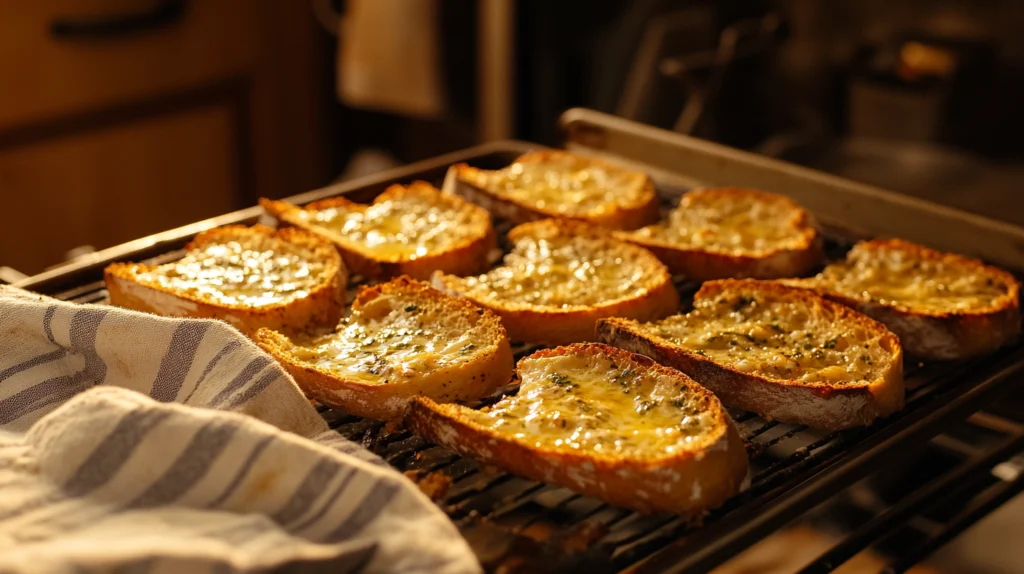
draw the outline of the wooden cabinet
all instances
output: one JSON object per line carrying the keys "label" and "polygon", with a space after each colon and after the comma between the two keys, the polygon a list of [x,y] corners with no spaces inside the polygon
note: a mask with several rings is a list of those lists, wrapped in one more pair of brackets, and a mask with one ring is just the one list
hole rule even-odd
{"label": "wooden cabinet", "polygon": [[253,204],[260,195],[279,197],[323,184],[329,176],[326,115],[331,105],[331,41],[315,22],[308,2],[287,0],[163,0],[49,0],[45,2],[0,1],[0,122],[0,199],[5,219],[0,236],[0,263],[30,274],[60,262],[69,249],[86,244],[97,249]]}
{"label": "wooden cabinet", "polygon": [[5,264],[20,270],[38,270],[41,263],[61,261],[68,248],[81,245],[108,246],[233,210],[239,203],[238,152],[234,134],[236,119],[231,109],[221,105],[211,105],[75,133],[67,137],[43,141],[0,152],[0,186],[4,191],[3,259]]}

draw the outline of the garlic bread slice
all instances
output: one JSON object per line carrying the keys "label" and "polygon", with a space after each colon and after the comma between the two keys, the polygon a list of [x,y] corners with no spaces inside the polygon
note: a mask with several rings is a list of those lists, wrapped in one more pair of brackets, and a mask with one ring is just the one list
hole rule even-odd
{"label": "garlic bread slice", "polygon": [[519,223],[550,217],[570,218],[613,229],[634,229],[657,221],[660,212],[654,184],[646,174],[633,171],[598,160],[579,156],[561,150],[544,150],[525,153],[508,167],[494,171],[478,169],[465,164],[456,164],[449,169],[443,187],[446,192],[462,196],[482,206],[498,217]]}
{"label": "garlic bread slice", "polygon": [[113,263],[105,269],[104,276],[111,304],[164,316],[210,318],[223,320],[248,335],[263,327],[293,333],[335,324],[341,316],[347,272],[339,255],[330,243],[310,233],[297,229],[276,230],[263,226],[225,226],[200,233],[187,245],[185,256],[180,260],[157,266],[135,263]]}
{"label": "garlic bread slice", "polygon": [[844,261],[830,264],[817,277],[787,283],[814,288],[827,297],[845,304],[885,324],[897,335],[908,354],[924,359],[949,360],[970,358],[991,352],[1017,338],[1021,325],[1018,281],[1008,272],[959,255],[941,252],[904,240],[890,239],[861,242],[853,247]]}
{"label": "garlic bread slice", "polygon": [[820,263],[822,258],[821,242],[810,213],[794,201],[782,195],[751,189],[729,188],[695,189],[683,195],[679,204],[663,222],[634,231],[618,233],[619,237],[643,246],[657,255],[672,272],[700,281],[724,278],[775,278],[800,276],[807,273]]}
{"label": "garlic bread slice", "polygon": [[314,232],[334,243],[351,270],[373,278],[386,278],[404,275],[419,279],[428,279],[433,272],[438,270],[459,275],[477,273],[487,269],[489,252],[496,248],[496,238],[489,214],[483,209],[452,195],[444,194],[428,183],[417,181],[407,186],[391,185],[370,204],[360,204],[339,196],[310,203],[302,208],[280,201],[261,199],[260,203],[266,211],[285,223]]}
{"label": "garlic bread slice", "polygon": [[363,417],[388,420],[401,413],[407,401],[414,396],[426,396],[442,402],[475,399],[488,395],[511,380],[513,365],[512,350],[497,316],[464,300],[446,295],[419,281],[401,277],[376,286],[363,288],[354,301],[350,315],[340,322],[331,334],[290,337],[264,328],[255,337],[256,343],[282,363],[309,397],[329,406]]}
{"label": "garlic bread slice", "polygon": [[465,278],[438,274],[433,284],[440,289],[459,294],[498,314],[513,341],[554,345],[593,340],[596,321],[601,317],[620,316],[649,320],[665,316],[676,311],[679,303],[678,294],[664,265],[647,250],[614,238],[607,230],[568,220],[547,219],[519,225],[507,234],[514,246],[501,265],[483,275]]}
{"label": "garlic bread slice", "polygon": [[752,411],[770,419],[834,430],[867,425],[904,407],[902,351],[898,338],[880,323],[807,290],[790,287],[771,281],[745,280],[719,280],[705,283],[695,296],[693,311],[648,324],[622,319],[608,319],[598,323],[599,340],[650,357],[663,364],[679,369],[716,394],[726,405]]}
{"label": "garlic bread slice", "polygon": [[403,421],[416,433],[463,455],[531,479],[564,486],[575,491],[643,512],[664,511],[693,515],[718,506],[745,487],[749,470],[747,456],[737,428],[716,397],[679,371],[659,365],[645,357],[600,344],[590,343],[542,350],[520,360],[516,368],[521,382],[518,393],[480,411],[457,405],[440,405],[424,398],[413,400]]}

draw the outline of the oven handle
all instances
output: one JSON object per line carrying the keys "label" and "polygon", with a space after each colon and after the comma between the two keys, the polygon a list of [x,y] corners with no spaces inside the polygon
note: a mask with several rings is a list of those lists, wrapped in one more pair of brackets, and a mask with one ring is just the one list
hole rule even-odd
{"label": "oven handle", "polygon": [[95,17],[59,17],[51,22],[50,31],[52,36],[61,40],[83,40],[115,38],[137,33],[147,32],[169,26],[181,20],[186,10],[186,0],[159,0],[149,9],[137,12]]}

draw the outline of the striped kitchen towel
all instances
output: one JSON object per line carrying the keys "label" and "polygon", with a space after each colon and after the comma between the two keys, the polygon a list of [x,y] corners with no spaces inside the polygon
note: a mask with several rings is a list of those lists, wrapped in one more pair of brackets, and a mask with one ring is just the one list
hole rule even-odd
{"label": "striped kitchen towel", "polygon": [[104,306],[82,306],[48,299],[9,287],[0,287],[0,572],[430,572],[479,572],[479,564],[451,521],[411,483],[372,454],[329,429],[283,369],[231,327],[215,321],[161,318]]}

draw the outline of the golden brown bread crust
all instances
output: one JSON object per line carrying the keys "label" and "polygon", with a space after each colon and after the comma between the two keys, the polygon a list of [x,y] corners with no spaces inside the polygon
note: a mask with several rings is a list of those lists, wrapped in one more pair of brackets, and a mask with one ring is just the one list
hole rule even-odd
{"label": "golden brown bread crust", "polygon": [[528,437],[521,439],[499,433],[462,416],[460,406],[440,405],[422,398],[412,401],[404,418],[405,424],[417,434],[466,456],[534,480],[561,485],[578,492],[600,498],[612,504],[644,512],[663,511],[694,515],[718,506],[742,489],[748,479],[749,467],[743,442],[734,424],[716,398],[683,374],[658,364],[645,357],[603,345],[591,343],[538,351],[533,357],[552,357],[564,354],[603,355],[614,357],[620,364],[631,363],[641,370],[653,370],[673,377],[704,401],[717,415],[713,427],[684,451],[668,455],[653,453],[648,456],[604,455],[536,446]]}
{"label": "golden brown bread crust", "polygon": [[487,335],[483,351],[434,371],[403,380],[380,384],[366,383],[322,368],[297,358],[289,351],[295,345],[286,336],[268,329],[261,329],[254,338],[256,344],[269,353],[287,369],[307,396],[321,403],[349,413],[368,418],[388,420],[400,415],[410,398],[422,395],[443,402],[477,399],[488,395],[509,382],[513,369],[513,356],[508,339],[498,317],[464,300],[448,296],[421,282],[401,276],[387,283],[361,289],[352,306],[354,312],[380,296],[394,295],[416,299],[445,307],[449,316],[464,315],[478,318]]}
{"label": "golden brown bread crust", "polygon": [[738,200],[783,204],[794,212],[794,217],[789,221],[778,223],[792,227],[794,234],[794,245],[786,247],[777,247],[748,254],[739,254],[711,248],[687,248],[656,237],[648,237],[636,232],[622,232],[615,234],[620,238],[640,245],[651,251],[675,274],[681,274],[692,280],[703,281],[726,278],[754,278],[767,279],[802,276],[818,266],[823,258],[822,242],[813,222],[811,213],[789,198],[778,194],[743,188],[694,189],[683,196],[698,201],[701,196],[708,194],[730,197],[734,197]]}
{"label": "golden brown bread crust", "polygon": [[[497,194],[473,183],[476,175],[486,171],[461,163],[449,167],[443,186],[444,192],[463,197],[472,202],[481,206],[497,217],[517,223],[522,223],[552,217],[574,219],[612,229],[634,229],[657,222],[660,210],[656,191],[652,179],[638,171],[635,175],[641,188],[641,200],[634,205],[624,206],[616,204],[607,207],[603,212],[586,215],[566,215],[554,209],[542,209],[518,199]],[[629,171],[622,167],[613,165],[598,159],[586,158],[560,150],[542,150],[525,153],[516,159],[514,163],[534,163],[551,161],[584,159],[595,166],[621,171]]]}
{"label": "golden brown bread crust", "polygon": [[538,309],[512,308],[491,304],[471,296],[466,296],[475,303],[489,309],[498,315],[513,341],[547,345],[557,345],[595,340],[594,329],[599,319],[616,316],[631,316],[643,321],[652,320],[666,316],[678,309],[678,294],[669,282],[666,286],[660,286],[639,299],[628,299],[589,308],[563,309]]}
{"label": "golden brown bread crust", "polygon": [[[487,298],[461,289],[460,277],[437,274],[432,281],[435,286],[447,292],[454,292],[493,312],[499,316],[512,341],[551,345],[559,345],[593,340],[597,319],[614,316],[634,318],[645,322],[673,314],[679,307],[679,296],[665,267],[645,249],[621,241],[619,245],[630,257],[648,261],[650,267],[657,270],[655,279],[641,296],[607,300],[598,305],[588,306],[577,305],[565,307],[543,306]],[[541,226],[554,226],[565,233],[610,238],[607,232],[580,222],[568,220],[547,219],[522,224],[509,231],[508,238],[513,242],[522,237],[531,235]]]}
{"label": "golden brown bread crust", "polygon": [[661,363],[678,369],[709,389],[727,405],[757,413],[768,419],[832,430],[868,425],[903,408],[904,404],[904,388],[902,374],[902,350],[898,338],[881,324],[844,306],[822,298],[808,291],[768,281],[738,280],[721,280],[705,283],[694,298],[712,298],[723,291],[755,288],[761,292],[775,292],[809,308],[828,313],[838,320],[856,323],[882,335],[881,345],[892,354],[891,364],[882,377],[874,381],[839,385],[779,379],[741,371],[689,350],[642,329],[637,321],[614,318],[599,321],[597,332],[600,341],[650,357]]}
{"label": "golden brown bread crust", "polygon": [[357,203],[341,196],[315,201],[302,208],[285,202],[261,198],[260,205],[269,213],[285,224],[305,229],[321,236],[335,244],[348,267],[354,272],[373,278],[389,278],[404,275],[417,279],[428,279],[435,270],[458,275],[467,275],[481,272],[488,267],[488,254],[497,247],[496,237],[489,214],[483,209],[460,198],[442,193],[427,182],[417,181],[405,186],[391,185],[375,199],[373,204],[389,200],[400,202],[403,197],[415,194],[437,196],[430,199],[459,209],[472,212],[473,226],[480,231],[472,237],[461,241],[444,250],[413,258],[402,256],[383,257],[368,250],[359,243],[348,240],[343,236],[321,227],[311,225],[299,216],[302,211],[313,212],[327,208],[341,208],[351,212],[365,211],[370,205]]}
{"label": "golden brown bread crust", "polygon": [[680,249],[660,242],[632,240],[653,253],[675,274],[680,274],[691,280],[700,281],[728,278],[752,278],[769,279],[804,275],[812,270],[821,262],[821,250],[815,246],[805,249],[778,249],[765,256],[754,256],[719,253],[708,251]]}
{"label": "golden brown bread crust", "polygon": [[862,293],[856,295],[837,292],[818,282],[816,278],[785,281],[790,285],[811,288],[825,297],[849,306],[888,326],[898,337],[907,353],[917,358],[936,360],[961,360],[988,354],[1016,339],[1021,331],[1019,284],[1012,274],[974,259],[955,254],[937,251],[915,243],[898,239],[883,239],[862,242],[853,247],[850,253],[888,249],[897,249],[922,260],[951,261],[1007,284],[1008,291],[985,308],[967,311],[959,310],[943,312],[926,309],[915,309],[893,302],[881,303]]}
{"label": "golden brown bread crust", "polygon": [[199,295],[170,289],[154,283],[141,282],[137,274],[156,267],[137,263],[114,263],[105,268],[104,276],[111,304],[122,307],[164,316],[179,317],[213,318],[227,322],[248,336],[252,336],[259,328],[267,328],[292,333],[336,325],[342,314],[342,306],[348,275],[340,257],[331,244],[314,235],[299,229],[287,229],[277,230],[261,225],[252,226],[232,225],[201,232],[186,246],[186,250],[202,249],[208,245],[257,234],[269,236],[311,249],[315,258],[325,263],[324,281],[310,291],[307,296],[287,302],[257,307],[223,303],[208,300]]}

